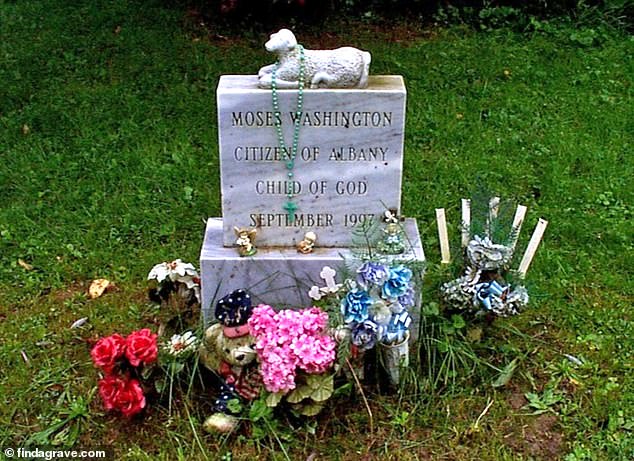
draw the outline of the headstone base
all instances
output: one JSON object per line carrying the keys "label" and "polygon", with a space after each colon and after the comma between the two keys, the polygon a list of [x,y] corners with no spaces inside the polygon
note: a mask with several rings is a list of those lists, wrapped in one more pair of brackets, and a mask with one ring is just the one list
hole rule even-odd
{"label": "headstone base", "polygon": [[[217,300],[237,289],[244,288],[251,294],[254,305],[264,303],[279,308],[301,308],[313,305],[313,301],[308,297],[308,292],[312,286],[325,286],[324,280],[320,278],[320,273],[325,265],[339,271],[347,260],[353,259],[354,253],[350,248],[315,248],[314,252],[309,254],[300,254],[293,248],[258,248],[257,254],[251,257],[239,257],[236,247],[223,247],[223,223],[221,218],[209,218],[200,257],[201,277],[201,302],[205,323],[213,321],[213,310]],[[425,257],[415,219],[405,219],[403,227],[412,250],[395,258],[406,260],[424,261]],[[337,282],[343,282],[338,277]]]}

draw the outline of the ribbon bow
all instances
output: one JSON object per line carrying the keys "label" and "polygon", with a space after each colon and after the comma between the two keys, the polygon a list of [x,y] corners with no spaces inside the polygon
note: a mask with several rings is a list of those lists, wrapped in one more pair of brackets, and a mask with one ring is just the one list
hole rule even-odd
{"label": "ribbon bow", "polygon": [[480,283],[475,285],[476,295],[476,303],[480,302],[485,309],[489,311],[494,310],[493,305],[502,305],[509,289],[509,287],[504,287],[496,281],[491,281],[489,282]]}

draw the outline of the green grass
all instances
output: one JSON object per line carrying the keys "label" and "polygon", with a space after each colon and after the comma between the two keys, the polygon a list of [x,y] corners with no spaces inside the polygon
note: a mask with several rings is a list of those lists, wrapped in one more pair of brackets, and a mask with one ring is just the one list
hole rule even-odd
{"label": "green grass", "polygon": [[[59,2],[43,1],[0,2],[0,195],[3,200],[0,209],[0,445],[8,446],[46,439],[45,431],[60,422],[62,430],[52,431],[48,441],[81,446],[112,444],[121,459],[215,459],[230,451],[235,459],[284,459],[281,442],[292,459],[304,459],[315,451],[319,459],[628,459],[634,456],[633,303],[633,250],[634,42],[631,36],[604,28],[589,47],[574,38],[585,31],[565,23],[522,34],[504,30],[477,33],[465,28],[423,31],[412,25],[384,33],[369,25],[353,24],[351,37],[332,24],[328,34],[308,32],[304,44],[314,48],[327,41],[354,44],[373,52],[373,73],[403,74],[409,91],[403,197],[405,214],[418,218],[430,266],[425,289],[425,300],[437,300],[436,286],[449,275],[440,267],[433,208],[447,207],[452,237],[458,236],[459,200],[485,189],[529,206],[529,229],[541,215],[551,222],[530,272],[533,308],[521,316],[497,321],[476,351],[499,368],[518,358],[518,366],[507,387],[493,388],[494,371],[467,373],[441,393],[391,396],[370,395],[377,428],[371,435],[362,402],[336,401],[313,422],[278,428],[279,440],[253,430],[225,441],[201,432],[207,395],[189,397],[170,418],[165,408],[154,406],[144,420],[128,422],[104,414],[93,394],[97,376],[89,360],[89,340],[114,331],[158,324],[165,314],[146,302],[144,278],[152,264],[177,257],[196,262],[201,244],[204,218],[220,214],[215,88],[220,74],[252,72],[271,60],[260,47],[265,35],[250,32],[229,41],[192,24],[183,10],[171,9],[157,1]],[[85,293],[88,282],[97,276],[114,280],[119,290],[93,301]],[[71,322],[88,315],[89,327],[69,331]],[[573,366],[562,354],[580,356],[585,365]],[[525,229],[519,248],[526,244],[529,232]],[[33,265],[26,271],[17,261]]]}

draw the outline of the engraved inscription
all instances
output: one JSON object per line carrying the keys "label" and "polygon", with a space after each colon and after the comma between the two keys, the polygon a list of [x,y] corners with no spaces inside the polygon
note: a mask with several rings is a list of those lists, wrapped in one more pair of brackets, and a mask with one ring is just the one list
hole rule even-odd
{"label": "engraved inscription", "polygon": [[289,112],[286,114],[278,114],[277,121],[274,112],[268,111],[233,111],[231,114],[231,125],[234,127],[270,127],[278,124],[283,125],[286,123],[294,124],[299,118],[300,125],[314,127],[333,127],[356,128],[366,127],[379,128],[390,127],[392,124],[393,112],[367,111],[323,111],[303,112],[299,113],[293,112]]}

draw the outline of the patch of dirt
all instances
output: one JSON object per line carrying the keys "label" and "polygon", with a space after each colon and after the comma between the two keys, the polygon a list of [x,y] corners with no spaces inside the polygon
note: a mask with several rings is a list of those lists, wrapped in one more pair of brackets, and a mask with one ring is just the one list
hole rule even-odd
{"label": "patch of dirt", "polygon": [[558,419],[556,415],[548,414],[544,414],[537,417],[529,424],[517,428],[512,432],[504,437],[505,444],[517,452],[529,455],[538,459],[549,460],[554,459],[561,455],[564,449],[564,437],[557,427]]}
{"label": "patch of dirt", "polygon": [[80,282],[72,282],[70,285],[61,289],[52,291],[47,296],[58,302],[63,302],[67,300],[71,299],[80,293],[87,293],[87,284]]}
{"label": "patch of dirt", "polygon": [[517,410],[521,409],[525,404],[526,406],[527,401],[523,393],[512,393],[507,399],[507,401],[509,405],[513,410]]}

